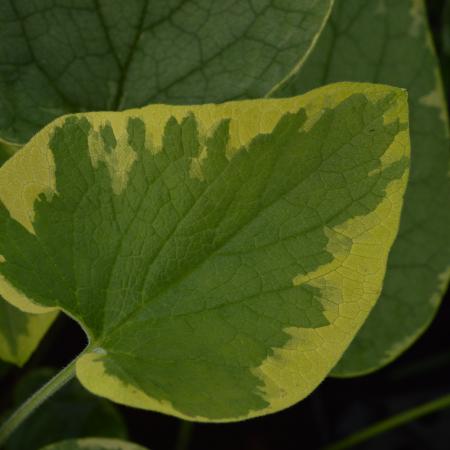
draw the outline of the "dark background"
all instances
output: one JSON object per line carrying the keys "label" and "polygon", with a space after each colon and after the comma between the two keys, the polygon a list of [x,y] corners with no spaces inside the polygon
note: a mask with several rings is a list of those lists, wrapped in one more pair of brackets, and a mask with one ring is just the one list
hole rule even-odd
{"label": "dark background", "polygon": [[[350,379],[326,379],[308,398],[287,410],[261,418],[233,424],[195,424],[191,429],[189,450],[289,450],[293,449],[314,450],[393,414],[450,393],[450,312],[449,295],[448,291],[436,318],[431,326],[415,345],[388,367],[363,377]],[[430,415],[384,434],[353,448],[365,450],[450,450],[450,408]],[[130,440],[146,446],[152,450],[176,450],[177,440],[181,422],[177,419],[156,413],[118,406],[128,426]],[[66,317],[60,317],[26,367],[25,371],[42,366],[60,368],[72,360],[85,346],[86,340],[79,326]],[[428,10],[437,50],[441,54],[440,36],[443,0],[428,0]],[[24,372],[18,369],[11,369],[1,384],[14,385]],[[444,75],[449,101],[450,61],[441,60],[448,70]],[[0,399],[0,409],[10,406],[11,400],[8,395]]]}

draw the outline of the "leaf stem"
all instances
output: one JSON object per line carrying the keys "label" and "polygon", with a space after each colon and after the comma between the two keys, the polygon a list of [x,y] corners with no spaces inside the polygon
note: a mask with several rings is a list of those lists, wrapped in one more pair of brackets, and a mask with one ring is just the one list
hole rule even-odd
{"label": "leaf stem", "polygon": [[411,409],[378,422],[351,435],[341,440],[324,447],[323,450],[340,450],[349,448],[366,441],[378,435],[429,414],[445,408],[450,407],[450,394],[446,394],[438,399],[428,402]]}
{"label": "leaf stem", "polygon": [[39,406],[60,389],[75,376],[75,365],[78,358],[75,358],[69,365],[64,368],[49,381],[31,396],[0,426],[0,449],[8,439],[14,432]]}

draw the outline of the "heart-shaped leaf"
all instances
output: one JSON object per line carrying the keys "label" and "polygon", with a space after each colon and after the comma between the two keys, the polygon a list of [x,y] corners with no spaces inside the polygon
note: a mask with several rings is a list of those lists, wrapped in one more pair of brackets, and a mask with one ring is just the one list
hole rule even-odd
{"label": "heart-shaped leaf", "polygon": [[148,450],[136,444],[116,439],[98,438],[84,438],[86,439],[70,440],[64,441],[47,446],[40,450]]}
{"label": "heart-shaped leaf", "polygon": [[205,0],[96,0],[82,0],[66,3],[31,2],[27,0],[4,0],[0,5],[0,137],[12,142],[24,143],[44,125],[64,113],[81,111],[120,110],[160,101],[171,103],[201,103],[247,97],[261,97],[299,68],[316,39],[331,10],[332,0],[279,0],[273,3],[262,0],[221,1]]}
{"label": "heart-shaped leaf", "polygon": [[381,288],[388,252],[396,234],[407,175],[409,145],[406,94],[404,90],[383,86],[341,83],[290,99],[242,101],[218,105],[178,106],[157,105],[118,113],[88,113],[63,117],[46,127],[0,169],[0,291],[8,300],[23,307],[60,308],[80,323],[89,337],[89,347],[76,363],[77,378],[91,391],[119,402],[196,420],[237,420],[277,411],[300,400],[315,388],[335,365],[377,299]]}
{"label": "heart-shaped leaf", "polygon": [[323,84],[343,80],[381,82],[408,89],[409,95],[412,156],[411,171],[399,233],[391,252],[382,295],[373,311],[333,373],[339,376],[357,375],[375,370],[390,362],[411,345],[427,328],[436,312],[450,276],[450,212],[449,147],[448,122],[438,63],[432,45],[424,7],[420,0],[398,0],[390,2],[367,2],[363,0],[338,0],[329,23],[322,35],[315,50],[291,85],[276,95],[285,96],[295,95]]}

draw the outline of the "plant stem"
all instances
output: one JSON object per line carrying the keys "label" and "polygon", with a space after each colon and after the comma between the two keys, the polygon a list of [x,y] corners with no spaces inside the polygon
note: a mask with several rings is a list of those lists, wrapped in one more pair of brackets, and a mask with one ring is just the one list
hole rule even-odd
{"label": "plant stem", "polygon": [[183,420],[181,420],[179,428],[175,450],[188,450],[191,437],[193,431],[194,423]]}
{"label": "plant stem", "polygon": [[390,417],[353,434],[324,448],[323,450],[340,450],[349,448],[355,445],[368,440],[377,435],[400,426],[426,415],[448,407],[450,407],[450,393],[437,399],[408,410],[404,412]]}
{"label": "plant stem", "polygon": [[11,435],[37,408],[75,376],[75,365],[78,358],[75,358],[69,365],[64,368],[49,381],[24,402],[0,427],[0,449]]}

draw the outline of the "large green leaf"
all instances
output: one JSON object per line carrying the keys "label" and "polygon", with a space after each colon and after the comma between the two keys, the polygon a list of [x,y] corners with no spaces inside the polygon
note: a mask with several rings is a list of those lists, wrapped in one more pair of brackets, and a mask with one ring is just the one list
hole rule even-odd
{"label": "large green leaf", "polygon": [[132,443],[116,439],[96,438],[84,438],[86,439],[73,440],[69,440],[53,444],[41,449],[42,450],[147,450],[145,448]]}
{"label": "large green leaf", "polygon": [[63,0],[59,2],[19,0],[3,0],[0,4],[0,136],[12,142],[24,143],[43,126],[60,115],[70,112],[126,109],[161,101],[171,103],[201,103],[247,97],[261,97],[299,68],[316,39],[331,10],[332,0],[161,0]]}
{"label": "large green leaf", "polygon": [[314,52],[294,81],[277,95],[294,95],[326,83],[342,80],[381,82],[405,88],[409,94],[411,143],[412,153],[411,177],[406,194],[399,235],[391,251],[383,292],[368,320],[334,371],[335,375],[343,376],[356,375],[374,370],[390,362],[411,345],[427,328],[437,309],[450,276],[450,219],[449,146],[447,114],[436,57],[433,49],[422,2],[416,0],[368,1],[362,0],[339,0]]}
{"label": "large green leaf", "polygon": [[295,403],[315,388],[337,362],[379,295],[389,249],[396,234],[407,175],[409,145],[406,92],[386,86],[341,83],[290,99],[231,102],[220,105],[180,106],[155,105],[122,113],[87,113],[60,118],[39,133],[0,169],[0,275],[0,293],[20,307],[60,308],[79,322],[89,336],[89,348],[76,364],[77,376],[88,390],[119,402],[196,420],[236,420],[274,412]]}
{"label": "large green leaf", "polygon": [[[113,438],[127,438],[126,426],[119,412],[110,402],[94,396],[81,387],[77,380],[73,380],[66,386],[49,399],[41,406],[38,413],[31,416],[26,422],[21,425],[5,444],[5,450],[36,450],[47,444],[71,438],[90,437],[97,436]],[[14,390],[14,406],[18,406],[27,400],[36,390],[42,386],[55,374],[53,369],[42,368],[26,374],[17,384]]]}
{"label": "large green leaf", "polygon": [[22,366],[29,358],[54,320],[56,313],[54,312],[46,314],[32,314],[23,312],[10,304],[0,297],[0,359],[17,365]]}

